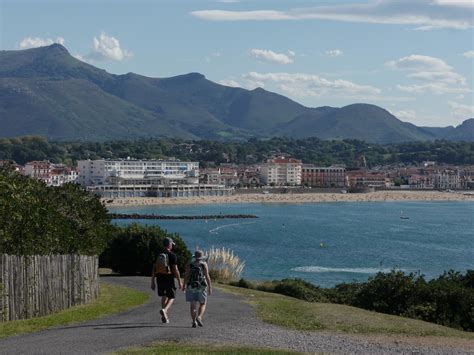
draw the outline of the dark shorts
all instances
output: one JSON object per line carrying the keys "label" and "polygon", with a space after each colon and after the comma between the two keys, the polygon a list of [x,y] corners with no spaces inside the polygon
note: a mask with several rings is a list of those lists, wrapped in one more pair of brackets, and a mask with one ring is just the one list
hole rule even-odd
{"label": "dark shorts", "polygon": [[166,274],[166,276],[157,276],[157,290],[158,296],[162,296],[160,297],[166,296],[167,298],[174,299],[176,295],[176,289],[174,281],[174,276],[169,278]]}

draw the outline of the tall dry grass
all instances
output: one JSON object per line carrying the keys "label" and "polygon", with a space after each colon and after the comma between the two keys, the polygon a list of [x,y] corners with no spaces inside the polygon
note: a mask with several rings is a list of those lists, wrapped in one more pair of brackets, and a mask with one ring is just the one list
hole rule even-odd
{"label": "tall dry grass", "polygon": [[224,248],[217,248],[211,247],[207,252],[208,257],[208,261],[209,272],[211,279],[221,282],[227,283],[231,281],[239,280],[245,265],[245,262],[240,260],[240,258],[234,254],[232,250]]}

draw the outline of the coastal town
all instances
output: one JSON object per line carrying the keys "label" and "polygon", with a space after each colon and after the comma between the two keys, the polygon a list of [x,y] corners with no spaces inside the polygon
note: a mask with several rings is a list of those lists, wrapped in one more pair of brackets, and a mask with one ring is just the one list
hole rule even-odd
{"label": "coastal town", "polygon": [[60,186],[67,183],[79,184],[88,191],[109,200],[117,198],[152,197],[169,198],[185,198],[257,193],[265,194],[274,193],[304,193],[314,192],[341,193],[385,191],[449,191],[474,189],[474,166],[462,166],[442,165],[432,161],[426,161],[417,166],[379,166],[368,168],[364,156],[358,157],[355,168],[347,168],[343,165],[334,165],[326,167],[312,165],[284,154],[278,154],[261,163],[252,165],[240,165],[226,163],[213,167],[200,168],[200,162],[181,161],[171,158],[164,160],[140,160],[131,158],[119,159],[78,160],[76,168],[44,161],[31,161],[22,166],[10,161],[0,161],[0,165],[11,164],[18,172],[42,181],[49,186]]}

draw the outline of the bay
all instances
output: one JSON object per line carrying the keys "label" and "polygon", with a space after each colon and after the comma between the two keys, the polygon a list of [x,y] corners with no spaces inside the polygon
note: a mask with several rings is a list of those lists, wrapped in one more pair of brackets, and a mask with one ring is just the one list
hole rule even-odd
{"label": "bay", "polygon": [[[259,219],[175,220],[115,220],[116,224],[123,225],[134,222],[151,225],[158,225],[170,232],[179,234],[191,250],[197,248],[224,247],[232,249],[246,264],[243,277],[255,280],[269,280],[287,278],[301,278],[324,287],[329,287],[343,282],[364,281],[379,271],[387,272],[393,269],[400,269],[407,272],[419,272],[429,278],[433,278],[450,269],[463,272],[474,267],[474,203],[470,202],[376,202],[293,204],[240,204],[155,206],[110,208],[110,212],[177,215],[250,214],[258,215]],[[401,211],[408,219],[400,219]]]}

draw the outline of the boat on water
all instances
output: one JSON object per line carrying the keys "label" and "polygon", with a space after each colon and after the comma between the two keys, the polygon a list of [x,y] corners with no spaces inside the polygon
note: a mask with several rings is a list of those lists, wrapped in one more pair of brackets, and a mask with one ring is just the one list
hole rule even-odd
{"label": "boat on water", "polygon": [[409,217],[404,215],[402,210],[400,213],[400,219],[411,219]]}

